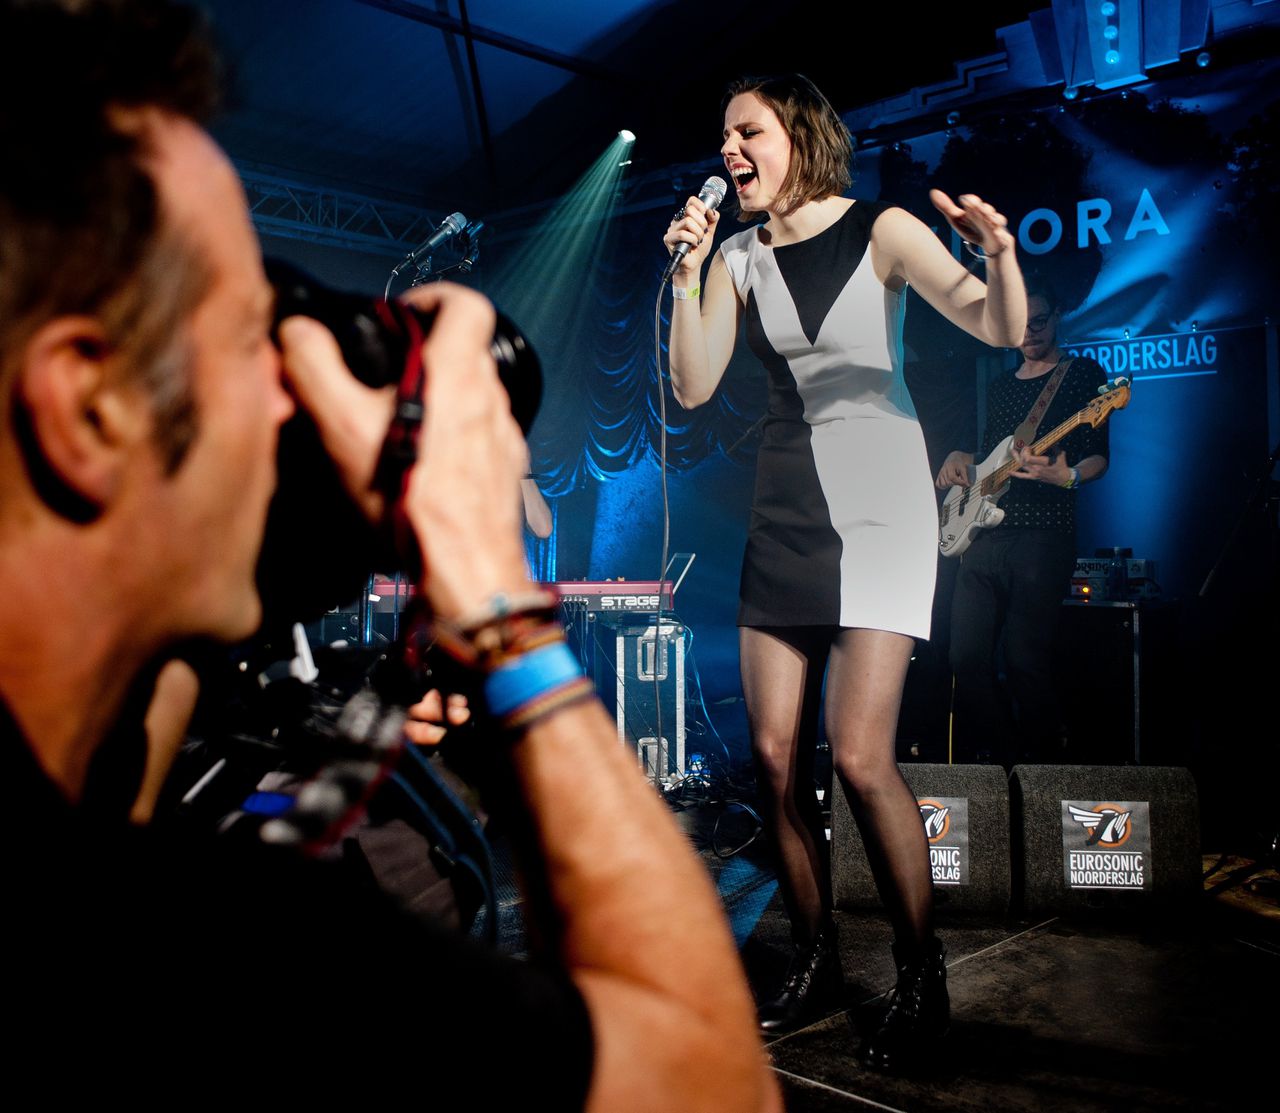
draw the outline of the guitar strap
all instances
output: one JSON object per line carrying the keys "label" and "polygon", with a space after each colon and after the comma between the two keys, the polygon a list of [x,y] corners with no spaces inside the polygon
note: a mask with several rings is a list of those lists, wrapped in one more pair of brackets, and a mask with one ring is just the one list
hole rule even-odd
{"label": "guitar strap", "polygon": [[1029,411],[1026,418],[1014,431],[1013,448],[1021,449],[1032,443],[1041,421],[1073,360],[1072,356],[1064,355],[1052,372],[1039,395]]}

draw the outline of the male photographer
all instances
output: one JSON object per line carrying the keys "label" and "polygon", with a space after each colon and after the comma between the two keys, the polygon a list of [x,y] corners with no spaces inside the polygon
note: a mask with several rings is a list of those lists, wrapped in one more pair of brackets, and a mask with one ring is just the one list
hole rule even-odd
{"label": "male photographer", "polygon": [[510,625],[533,592],[523,569],[517,492],[526,454],[488,350],[495,314],[479,295],[438,284],[413,295],[436,319],[423,349],[426,415],[400,509],[422,559],[421,594],[468,666],[498,725],[489,738],[528,836],[528,896],[542,961],[517,962],[421,924],[292,850],[218,839],[184,846],[127,822],[128,795],[105,790],[138,751],[136,730],[162,664],[190,638],[232,642],[253,634],[262,612],[253,577],[274,480],[277,432],[296,402],[312,413],[354,499],[377,521],[390,512],[373,481],[392,401],[349,375],[323,325],[293,317],[271,342],[272,299],[235,171],[201,126],[215,104],[215,62],[190,12],[155,0],[5,0],[0,22],[0,438],[0,734],[9,942],[6,1005],[20,1032],[8,1041],[13,1077],[36,1077],[46,1096],[126,1094],[132,1102],[389,1093],[429,1108],[494,1107],[531,1099],[547,1108],[724,1110],[775,1107],[778,1094],[754,1034],[754,1009],[707,876],[615,737],[603,709],[577,687],[548,628]]}

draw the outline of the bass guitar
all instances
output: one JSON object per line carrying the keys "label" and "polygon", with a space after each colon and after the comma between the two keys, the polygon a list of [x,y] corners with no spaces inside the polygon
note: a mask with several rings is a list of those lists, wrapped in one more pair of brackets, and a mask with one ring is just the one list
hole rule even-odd
{"label": "bass guitar", "polygon": [[[944,557],[957,557],[966,550],[979,530],[995,527],[1003,521],[1005,513],[997,504],[1009,488],[1012,474],[1020,466],[1013,452],[1014,436],[1009,436],[974,470],[969,486],[953,485],[945,497],[940,515],[939,548]],[[1049,449],[1082,424],[1098,427],[1115,410],[1124,408],[1130,400],[1129,379],[1118,378],[1107,384],[1105,392],[1033,443],[1028,450],[1034,455],[1046,455]]]}

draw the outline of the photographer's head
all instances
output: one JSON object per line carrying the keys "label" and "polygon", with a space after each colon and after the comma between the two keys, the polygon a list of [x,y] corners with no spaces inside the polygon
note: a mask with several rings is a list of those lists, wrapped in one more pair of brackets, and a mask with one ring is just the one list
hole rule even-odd
{"label": "photographer's head", "polygon": [[271,296],[234,169],[202,128],[217,101],[217,63],[197,16],[185,8],[138,0],[17,0],[0,13],[0,97],[22,110],[0,113],[0,137],[9,165],[0,188],[0,465],[26,482],[7,483],[0,497],[0,528],[55,563],[82,567],[89,578],[115,580],[93,620],[131,622],[139,648],[198,633],[237,639],[253,631],[259,610],[252,574],[274,477],[274,437],[290,406],[279,382],[279,359],[268,338]]}
{"label": "photographer's head", "polygon": [[157,432],[172,468],[192,438],[194,418],[179,325],[202,295],[205,279],[197,254],[162,221],[152,177],[144,164],[143,134],[121,126],[121,111],[149,105],[203,124],[218,101],[217,63],[197,16],[188,9],[122,0],[17,0],[0,15],[0,95],[8,108],[0,118],[0,138],[10,162],[0,186],[0,365],[7,381],[24,340],[43,322],[62,315],[93,315],[106,341],[154,400]]}

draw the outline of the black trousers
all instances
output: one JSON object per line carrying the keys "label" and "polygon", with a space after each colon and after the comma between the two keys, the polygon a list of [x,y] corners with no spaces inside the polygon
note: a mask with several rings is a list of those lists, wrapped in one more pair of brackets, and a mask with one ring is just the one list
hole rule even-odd
{"label": "black trousers", "polygon": [[953,595],[950,660],[955,679],[953,757],[960,762],[989,761],[1010,767],[1017,762],[1060,760],[1065,736],[1054,685],[1054,650],[1062,603],[1067,594],[1076,558],[1074,536],[1054,531],[998,527],[979,535],[962,557]]}

